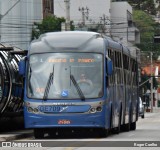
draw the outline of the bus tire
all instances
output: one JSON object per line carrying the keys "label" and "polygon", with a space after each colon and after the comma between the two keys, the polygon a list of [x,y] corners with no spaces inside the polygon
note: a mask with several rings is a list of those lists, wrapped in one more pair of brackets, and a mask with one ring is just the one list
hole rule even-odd
{"label": "bus tire", "polygon": [[144,118],[144,114],[140,117],[143,119]]}
{"label": "bus tire", "polygon": [[[122,130],[124,131],[128,131],[126,132],[130,131],[131,124],[130,117],[129,118],[129,123],[123,125]],[[130,115],[129,114],[129,116],[130,116]]]}
{"label": "bus tire", "polygon": [[124,130],[128,132],[129,130],[130,132],[130,123],[128,123],[124,125]]}
{"label": "bus tire", "polygon": [[43,129],[34,129],[34,135],[35,139],[39,139],[44,138],[44,134]]}
{"label": "bus tire", "polygon": [[107,129],[102,129],[101,131],[101,135],[99,136],[103,137],[107,137],[109,133],[109,130]]}
{"label": "bus tire", "polygon": [[130,130],[135,130],[136,128],[136,122],[132,122],[134,123],[131,123],[130,128]]}

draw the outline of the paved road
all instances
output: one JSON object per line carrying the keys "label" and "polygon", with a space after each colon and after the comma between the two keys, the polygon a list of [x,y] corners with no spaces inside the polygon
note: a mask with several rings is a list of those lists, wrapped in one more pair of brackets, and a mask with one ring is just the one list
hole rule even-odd
{"label": "paved road", "polygon": [[[79,137],[67,138],[68,137],[63,138],[61,137],[56,139],[48,138],[41,140],[35,140],[34,137],[27,138],[25,139],[21,139],[17,141],[21,143],[26,144],[26,141],[32,144],[29,145],[33,147],[33,143],[38,145],[39,147],[41,144],[47,146],[52,145],[52,147],[34,148],[36,150],[87,150],[98,150],[96,149],[105,150],[118,150],[140,150],[149,150],[151,149],[158,150],[160,149],[160,113],[147,113],[144,119],[139,118],[138,122],[137,123],[137,129],[134,131],[127,132],[123,132],[117,135],[118,134],[112,134],[110,135],[106,138],[94,138],[96,137],[90,138],[82,138],[84,137],[78,138]],[[14,149],[12,150],[23,149],[21,148],[15,148],[11,147],[13,148],[7,148],[7,149]],[[135,146],[147,146],[145,147],[133,147]],[[128,145],[132,147],[127,147]],[[157,143],[158,145],[159,147],[157,147]],[[2,148],[2,149],[6,149],[6,148]],[[93,147],[90,146],[94,145],[93,146]],[[110,147],[107,146],[112,146]]]}

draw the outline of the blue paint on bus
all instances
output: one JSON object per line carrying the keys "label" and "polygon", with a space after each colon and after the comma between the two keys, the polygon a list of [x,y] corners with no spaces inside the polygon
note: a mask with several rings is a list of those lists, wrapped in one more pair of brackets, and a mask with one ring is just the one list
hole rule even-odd
{"label": "blue paint on bus", "polygon": [[75,31],[71,31],[69,32],[57,32],[44,34],[37,40],[32,42],[28,54],[27,59],[23,60],[26,66],[21,66],[21,72],[26,69],[24,89],[24,112],[25,128],[33,128],[35,131],[35,137],[40,136],[40,132],[45,128],[59,128],[63,127],[84,128],[98,128],[102,129],[102,133],[112,129],[118,133],[123,129],[130,130],[135,130],[138,113],[138,81],[137,77],[138,71],[138,64],[135,56],[132,55],[129,49],[107,37],[102,36],[98,33],[93,32]]}

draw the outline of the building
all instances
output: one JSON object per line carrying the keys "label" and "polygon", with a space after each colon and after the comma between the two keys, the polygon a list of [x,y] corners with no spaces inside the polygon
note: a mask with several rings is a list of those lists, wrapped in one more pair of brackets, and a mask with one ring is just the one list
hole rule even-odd
{"label": "building", "polygon": [[[132,19],[132,7],[126,2],[113,2],[110,0],[79,0],[70,0],[70,18],[74,23],[77,28],[75,29],[78,30],[89,30],[96,31],[96,30],[93,29],[98,29],[97,31],[99,32],[112,37],[113,39],[122,43],[131,49],[133,53],[137,58],[137,55],[140,62],[140,50],[136,47],[134,46],[135,44],[140,42],[140,34],[138,29],[136,28]],[[65,17],[66,15],[66,9],[64,0],[54,0],[54,14],[59,17]]]}
{"label": "building", "polygon": [[0,42],[3,43],[7,44],[11,44],[12,46],[16,46],[21,48],[22,49],[28,49],[28,46],[31,40],[32,27],[34,22],[37,21],[41,21],[43,17],[42,14],[42,2],[39,0],[4,0],[0,0],[0,13],[2,16],[0,24],[1,24],[0,28],[1,38]]}
{"label": "building", "polygon": [[113,39],[122,43],[131,49],[133,53],[133,55],[138,56],[139,62],[140,60],[140,51],[137,47],[133,46],[138,43],[140,43],[140,33],[138,29],[136,27],[134,22],[133,21],[132,12],[132,8],[130,4],[127,2],[122,1],[118,2],[112,2],[111,5],[111,34]]}
{"label": "building", "polygon": [[[105,27],[103,29],[106,34],[109,34],[110,18],[110,10],[111,0],[68,0],[70,4],[70,20],[73,20],[75,27],[76,25],[76,30],[87,30],[87,28],[96,28],[97,25],[102,25],[100,26]],[[66,8],[64,0],[54,0],[54,14],[58,17],[65,17],[66,19]]]}
{"label": "building", "polygon": [[38,22],[42,21],[43,17],[53,14],[53,0],[4,0],[0,0],[0,43],[9,44],[18,47],[22,49],[28,49],[29,46],[28,46],[31,41],[32,28],[34,24],[34,22]]}
{"label": "building", "polygon": [[42,4],[43,10],[43,18],[45,18],[46,17],[54,14],[54,0],[43,0],[43,6]]}

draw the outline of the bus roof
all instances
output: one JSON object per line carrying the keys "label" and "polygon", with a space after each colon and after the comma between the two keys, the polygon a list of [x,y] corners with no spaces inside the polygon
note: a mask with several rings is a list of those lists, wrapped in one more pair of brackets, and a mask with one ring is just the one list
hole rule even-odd
{"label": "bus roof", "polygon": [[104,53],[104,45],[102,37],[99,33],[82,31],[66,31],[62,32],[54,32],[48,33],[41,35],[39,39],[32,42],[31,45],[31,49],[30,54],[32,53],[51,52],[73,52],[79,51],[84,52],[97,52]]}
{"label": "bus roof", "polygon": [[109,37],[105,36],[103,36],[100,34],[95,32],[83,31],[65,31],[61,32],[51,32],[43,34],[38,38],[40,39],[34,40],[31,44],[31,51],[29,51],[30,54],[34,53],[53,52],[80,52],[78,51],[85,52],[94,52],[105,53],[104,45],[105,43],[107,47],[112,48],[116,50],[121,51],[123,50],[123,53],[127,55],[132,57],[129,49],[121,44],[113,40]]}
{"label": "bus roof", "polygon": [[123,50],[123,53],[128,56],[134,58],[136,57],[134,56],[133,56],[129,48],[128,48],[120,43],[115,41],[108,37],[105,37],[106,41],[107,39],[108,47],[116,50],[120,52]]}

